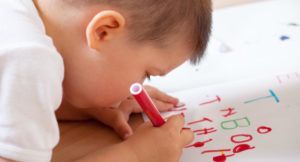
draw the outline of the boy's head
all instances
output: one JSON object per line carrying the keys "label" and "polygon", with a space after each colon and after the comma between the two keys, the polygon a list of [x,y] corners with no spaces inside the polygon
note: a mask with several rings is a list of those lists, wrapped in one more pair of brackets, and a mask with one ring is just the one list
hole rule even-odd
{"label": "boy's head", "polygon": [[210,0],[58,0],[38,1],[34,1],[40,10],[40,14],[45,24],[47,32],[53,39],[56,46],[64,59],[66,69],[65,74],[64,89],[65,99],[76,106],[87,107],[112,106],[129,96],[129,88],[132,83],[137,82],[143,82],[147,75],[157,76],[158,75],[164,75],[190,58],[192,63],[197,63],[202,56],[206,47],[209,37],[211,26],[211,10],[212,6]]}

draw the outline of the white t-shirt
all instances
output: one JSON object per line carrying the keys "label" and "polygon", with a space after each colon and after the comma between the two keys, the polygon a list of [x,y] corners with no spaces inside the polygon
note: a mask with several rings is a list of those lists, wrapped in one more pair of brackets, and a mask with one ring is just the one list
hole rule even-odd
{"label": "white t-shirt", "polygon": [[59,136],[58,124],[55,115],[55,111],[60,105],[62,98],[62,83],[64,75],[64,67],[62,58],[56,50],[51,39],[46,34],[43,24],[33,3],[31,0],[0,0],[0,157],[11,159],[16,161],[35,162],[51,161],[52,150],[58,142]]}

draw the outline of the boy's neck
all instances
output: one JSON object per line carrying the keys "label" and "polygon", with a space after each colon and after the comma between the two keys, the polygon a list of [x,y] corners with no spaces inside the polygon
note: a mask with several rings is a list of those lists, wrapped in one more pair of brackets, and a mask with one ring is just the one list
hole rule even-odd
{"label": "boy's neck", "polygon": [[[47,35],[51,37],[53,41],[55,46],[60,53],[61,54],[63,53],[62,41],[63,35],[62,37],[64,25],[61,20],[66,13],[62,14],[60,14],[61,10],[60,12],[59,8],[55,8],[57,1],[55,0],[33,0],[35,6],[44,25],[46,32]],[[61,15],[62,16],[57,16],[57,15]],[[53,2],[48,2],[51,1]]]}

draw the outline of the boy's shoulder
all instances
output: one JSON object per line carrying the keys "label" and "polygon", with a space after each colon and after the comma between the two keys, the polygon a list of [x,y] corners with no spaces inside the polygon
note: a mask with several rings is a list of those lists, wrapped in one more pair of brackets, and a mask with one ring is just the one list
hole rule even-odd
{"label": "boy's shoulder", "polygon": [[22,48],[31,46],[33,50],[36,45],[38,49],[41,46],[45,47],[45,49],[53,49],[53,52],[57,52],[51,38],[46,34],[45,28],[36,8],[35,7],[33,1],[29,0],[15,0],[11,1],[0,1],[0,21],[2,22],[0,26],[0,51],[2,50],[14,48]]}
{"label": "boy's shoulder", "polygon": [[0,22],[4,22],[0,26],[0,62],[2,65],[2,71],[4,66],[10,64],[19,64],[19,65],[27,63],[28,72],[30,72],[30,68],[41,68],[42,67],[54,70],[57,66],[57,70],[62,74],[64,70],[63,64],[63,60],[61,56],[57,51],[53,43],[51,38],[46,34],[45,28],[36,8],[32,0],[18,0],[8,1],[0,1]]}
{"label": "boy's shoulder", "polygon": [[46,34],[43,23],[40,18],[32,0],[0,0],[0,101],[0,130],[1,134],[0,139],[0,156],[17,161],[50,161],[52,152],[59,139],[59,134],[57,121],[55,116],[55,112],[61,103],[62,97],[62,85],[64,74],[64,66],[62,57],[57,51],[51,39]]}

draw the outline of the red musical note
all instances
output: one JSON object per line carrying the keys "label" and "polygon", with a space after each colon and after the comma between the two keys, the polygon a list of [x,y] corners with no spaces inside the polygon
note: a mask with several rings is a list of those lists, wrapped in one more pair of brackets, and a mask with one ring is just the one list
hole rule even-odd
{"label": "red musical note", "polygon": [[198,147],[202,147],[207,143],[212,141],[214,139],[210,139],[202,142],[197,142],[191,145],[186,146],[185,148],[195,147],[198,148]]}

